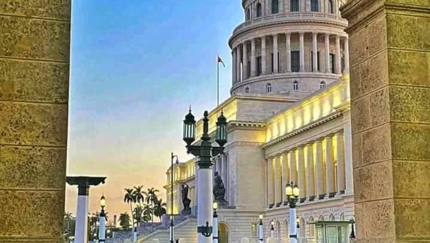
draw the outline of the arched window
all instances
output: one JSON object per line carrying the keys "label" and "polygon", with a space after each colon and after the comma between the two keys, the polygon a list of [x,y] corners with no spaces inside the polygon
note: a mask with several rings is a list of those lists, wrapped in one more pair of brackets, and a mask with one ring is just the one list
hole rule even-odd
{"label": "arched window", "polygon": [[298,81],[294,81],[293,84],[293,90],[298,90],[299,88]]}
{"label": "arched window", "polygon": [[329,217],[329,221],[335,221],[335,217],[332,213]]}
{"label": "arched window", "polygon": [[320,84],[320,89],[321,89],[325,88],[326,84],[326,82],[325,81],[321,81]]}
{"label": "arched window", "polygon": [[318,7],[319,3],[318,0],[311,0],[311,11],[314,12],[318,12],[319,10],[319,5]]}
{"label": "arched window", "polygon": [[261,3],[258,3],[256,7],[256,17],[261,17],[262,15],[262,7]]}
{"label": "arched window", "polygon": [[345,221],[344,213],[341,213],[340,217],[340,221]]}
{"label": "arched window", "polygon": [[328,2],[328,11],[331,15],[332,14],[334,13],[334,9],[333,2],[334,1],[330,0]]}
{"label": "arched window", "polygon": [[299,10],[299,0],[290,0],[290,11],[293,12],[298,12]]}
{"label": "arched window", "polygon": [[272,92],[272,88],[271,83],[267,83],[266,86],[266,91],[267,93],[271,93]]}
{"label": "arched window", "polygon": [[250,92],[250,88],[248,87],[245,88],[245,93],[249,93]]}
{"label": "arched window", "polygon": [[277,238],[281,238],[281,224],[278,220],[276,223],[276,230],[275,228],[276,232],[276,236]]}
{"label": "arched window", "polygon": [[300,235],[303,239],[306,235],[306,228],[305,219],[303,218],[301,218],[300,223]]}
{"label": "arched window", "polygon": [[248,8],[247,7],[245,20],[248,21],[250,20],[251,16],[250,17],[251,13],[250,15],[250,9]]}
{"label": "arched window", "polygon": [[272,0],[272,14],[277,14],[279,11],[279,0]]}

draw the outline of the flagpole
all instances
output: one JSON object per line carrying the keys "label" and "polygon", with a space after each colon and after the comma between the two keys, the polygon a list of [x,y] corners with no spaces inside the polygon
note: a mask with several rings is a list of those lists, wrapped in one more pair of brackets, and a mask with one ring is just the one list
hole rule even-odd
{"label": "flagpole", "polygon": [[217,108],[219,105],[219,62],[217,58]]}

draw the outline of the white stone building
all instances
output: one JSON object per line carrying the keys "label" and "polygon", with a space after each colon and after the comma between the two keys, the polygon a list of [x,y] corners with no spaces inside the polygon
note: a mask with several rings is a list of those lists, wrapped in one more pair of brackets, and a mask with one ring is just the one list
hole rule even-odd
{"label": "white stone building", "polygon": [[[219,172],[227,189],[226,196],[229,206],[218,210],[220,223],[220,243],[231,242],[235,243],[246,237],[257,243],[257,227],[259,213],[264,215],[265,238],[270,235],[270,222],[275,222],[275,237],[288,243],[288,209],[284,188],[289,181],[297,182],[301,190],[297,213],[300,223],[299,239],[303,242],[316,242],[318,232],[312,222],[319,221],[346,221],[352,219],[354,214],[352,175],[351,132],[349,104],[348,43],[344,29],[348,24],[340,15],[338,9],[342,2],[337,0],[242,0],[245,22],[236,27],[229,41],[233,60],[231,97],[209,113],[209,132],[214,135],[216,119],[222,110],[228,121],[228,141],[224,154],[214,158],[214,171]],[[170,179],[171,168],[168,169],[166,185],[168,212],[179,213],[182,208],[180,187],[184,182],[190,186],[188,195],[191,200],[192,211],[195,215],[197,202],[196,165],[194,160],[174,166],[174,208],[170,207],[171,184]],[[197,242],[196,219],[191,217],[176,225],[176,238],[184,238],[189,242]],[[140,237],[140,242],[150,242],[155,238],[168,243],[168,228],[159,230],[149,235]],[[348,230],[344,228],[327,233],[327,237],[347,238]],[[202,135],[202,120],[197,122],[197,139]],[[345,242],[339,240],[331,242]]]}

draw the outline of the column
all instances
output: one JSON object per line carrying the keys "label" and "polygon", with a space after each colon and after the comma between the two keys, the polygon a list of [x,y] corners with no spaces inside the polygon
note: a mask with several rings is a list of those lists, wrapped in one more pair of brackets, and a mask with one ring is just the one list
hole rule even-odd
{"label": "column", "polygon": [[345,162],[344,143],[343,134],[342,132],[338,132],[337,134],[336,132],[336,137],[337,161],[337,189],[339,194],[344,194],[345,192]]}
{"label": "column", "polygon": [[317,72],[318,70],[318,54],[317,56],[318,51],[317,42],[317,33],[314,32],[313,35],[313,72]]}
{"label": "column", "polygon": [[291,35],[290,33],[286,33],[286,68],[287,72],[291,72]]}
{"label": "column", "polygon": [[81,243],[87,242],[88,222],[88,212],[89,214],[88,208],[89,186],[85,186],[83,185],[78,187],[77,209],[76,215],[75,234],[75,242],[83,242]]}
{"label": "column", "polygon": [[315,177],[314,170],[313,150],[313,148],[312,144],[307,144],[306,147],[306,153],[307,171],[306,175],[307,174],[306,192],[309,201],[313,201],[315,198],[315,182],[314,175]]}
{"label": "column", "polygon": [[266,56],[266,36],[262,36],[264,37],[261,37],[261,53],[262,69],[262,75],[265,75],[267,73]]}
{"label": "column", "polygon": [[[197,171],[198,177],[198,181],[197,182],[199,186],[197,190],[197,195],[199,199],[199,203],[197,207],[197,227],[206,225],[206,221],[210,225],[213,221],[213,210],[212,206],[213,202],[213,195],[212,191],[213,187],[213,176],[211,168],[207,168],[200,166]],[[212,242],[212,239],[203,235],[202,233],[198,233],[197,239],[199,243],[208,243]]]}
{"label": "column", "polygon": [[331,73],[330,57],[330,38],[329,40],[330,34],[326,33],[325,36],[325,61],[326,73]]}
{"label": "column", "polygon": [[344,141],[345,157],[345,194],[350,195],[354,193],[353,176],[353,161],[352,140],[351,118],[351,112],[352,111],[348,110],[344,111],[343,118]]}
{"label": "column", "polygon": [[99,233],[98,235],[99,243],[104,243],[106,238],[106,216],[104,211],[103,208],[101,214],[100,212],[99,221]]}
{"label": "column", "polygon": [[273,162],[273,158],[269,158],[267,161],[267,178],[268,202],[269,205],[267,206],[272,207],[274,204],[273,185],[273,170],[272,166]]}
{"label": "column", "polygon": [[236,77],[237,79],[236,72],[236,48],[233,48],[232,51],[232,84],[233,86],[236,82]]}
{"label": "column", "polygon": [[[2,242],[34,242],[41,239],[46,242],[57,242],[59,234],[63,231],[62,225],[64,213],[65,184],[67,149],[70,40],[70,31],[71,1],[60,1],[48,2],[40,0],[36,1],[0,1],[0,33],[1,39],[0,58],[0,97],[0,138],[0,194],[2,226],[0,226],[0,238]],[[37,222],[37,224],[27,222]]]}
{"label": "column", "polygon": [[[285,154],[282,154],[280,158],[281,158],[282,170],[282,181],[281,186],[282,184],[282,190],[285,187],[288,182],[287,173],[287,156],[286,158]],[[287,198],[285,193],[282,193],[282,201],[285,206],[285,202],[287,202]]]}
{"label": "column", "polygon": [[349,42],[348,44],[349,40],[348,37],[345,37],[344,40],[344,52],[345,68],[344,73],[349,73]]}
{"label": "column", "polygon": [[316,166],[316,179],[317,183],[316,193],[319,199],[323,199],[325,197],[324,186],[324,180],[323,161],[323,156],[322,145],[320,140],[316,140],[318,141],[315,141],[316,149],[316,156],[315,160]]}
{"label": "column", "polygon": [[282,171],[280,169],[280,158],[278,154],[274,159],[273,167],[274,165],[273,171],[275,175],[275,179],[274,181],[275,185],[274,187],[275,193],[274,191],[275,199],[275,205],[277,206],[281,205],[277,203],[280,203],[282,200],[282,193],[280,185],[281,185],[281,173]]}
{"label": "column", "polygon": [[243,54],[242,60],[243,58],[242,69],[242,74],[243,80],[247,79],[248,77],[248,66],[247,49],[247,44],[245,41],[243,44],[243,51],[242,56]]}
{"label": "column", "polygon": [[336,35],[336,48],[335,46],[336,50],[335,58],[336,64],[335,62],[336,68],[336,72],[337,74],[341,74],[341,57],[340,40],[340,36],[338,35]]}
{"label": "column", "polygon": [[256,61],[255,39],[252,39],[251,42],[251,76],[254,77],[256,76],[256,65],[255,61]]}
{"label": "column", "polygon": [[298,159],[297,163],[298,167],[298,185],[300,189],[301,187],[299,199],[300,197],[300,202],[304,202],[306,198],[306,181],[304,155],[303,147],[299,147],[297,150],[298,154]]}
{"label": "column", "polygon": [[274,35],[273,36],[273,67],[274,73],[278,73],[278,35],[276,34]]}
{"label": "column", "polygon": [[238,82],[242,81],[241,76],[241,67],[240,69],[241,63],[240,46],[239,44],[236,49],[237,54],[236,55],[236,68],[237,82]]}
{"label": "column", "polygon": [[331,136],[325,137],[326,143],[325,142],[326,147],[325,151],[326,151],[325,155],[326,159],[325,158],[326,164],[326,192],[328,193],[329,197],[330,198],[334,197],[335,193],[334,182],[335,184],[334,175],[334,168],[333,147],[333,142]]}
{"label": "column", "polygon": [[225,200],[229,202],[230,204],[230,189],[229,191],[230,186],[229,170],[229,161],[228,163],[229,156],[228,158],[228,153],[224,153],[223,158],[224,163],[223,166],[225,168],[224,171],[225,176],[224,177],[224,184],[226,189]]}
{"label": "column", "polygon": [[305,68],[304,57],[305,53],[303,52],[305,52],[304,47],[304,34],[305,33],[301,32],[299,34],[299,40],[300,44],[299,42],[300,47],[299,45],[300,51],[300,72],[305,72]]}
{"label": "column", "polygon": [[289,155],[289,162],[290,174],[289,179],[295,183],[297,183],[296,172],[296,155],[294,150],[291,150],[288,155]]}

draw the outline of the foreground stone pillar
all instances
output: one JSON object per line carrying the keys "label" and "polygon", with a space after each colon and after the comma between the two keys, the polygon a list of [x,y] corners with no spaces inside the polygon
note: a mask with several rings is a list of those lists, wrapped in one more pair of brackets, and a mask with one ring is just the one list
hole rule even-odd
{"label": "foreground stone pillar", "polygon": [[357,242],[365,243],[372,242],[384,243],[405,242],[430,242],[430,101],[430,8],[428,0],[351,0],[341,9],[343,16],[350,22],[346,31],[349,35],[350,61],[351,110],[353,153],[355,210],[357,237]]}
{"label": "foreground stone pillar", "polygon": [[63,222],[65,202],[65,194],[68,118],[69,66],[70,42],[70,26],[71,4],[69,0],[28,0],[0,0],[0,220],[0,242],[59,242],[63,234]]}

